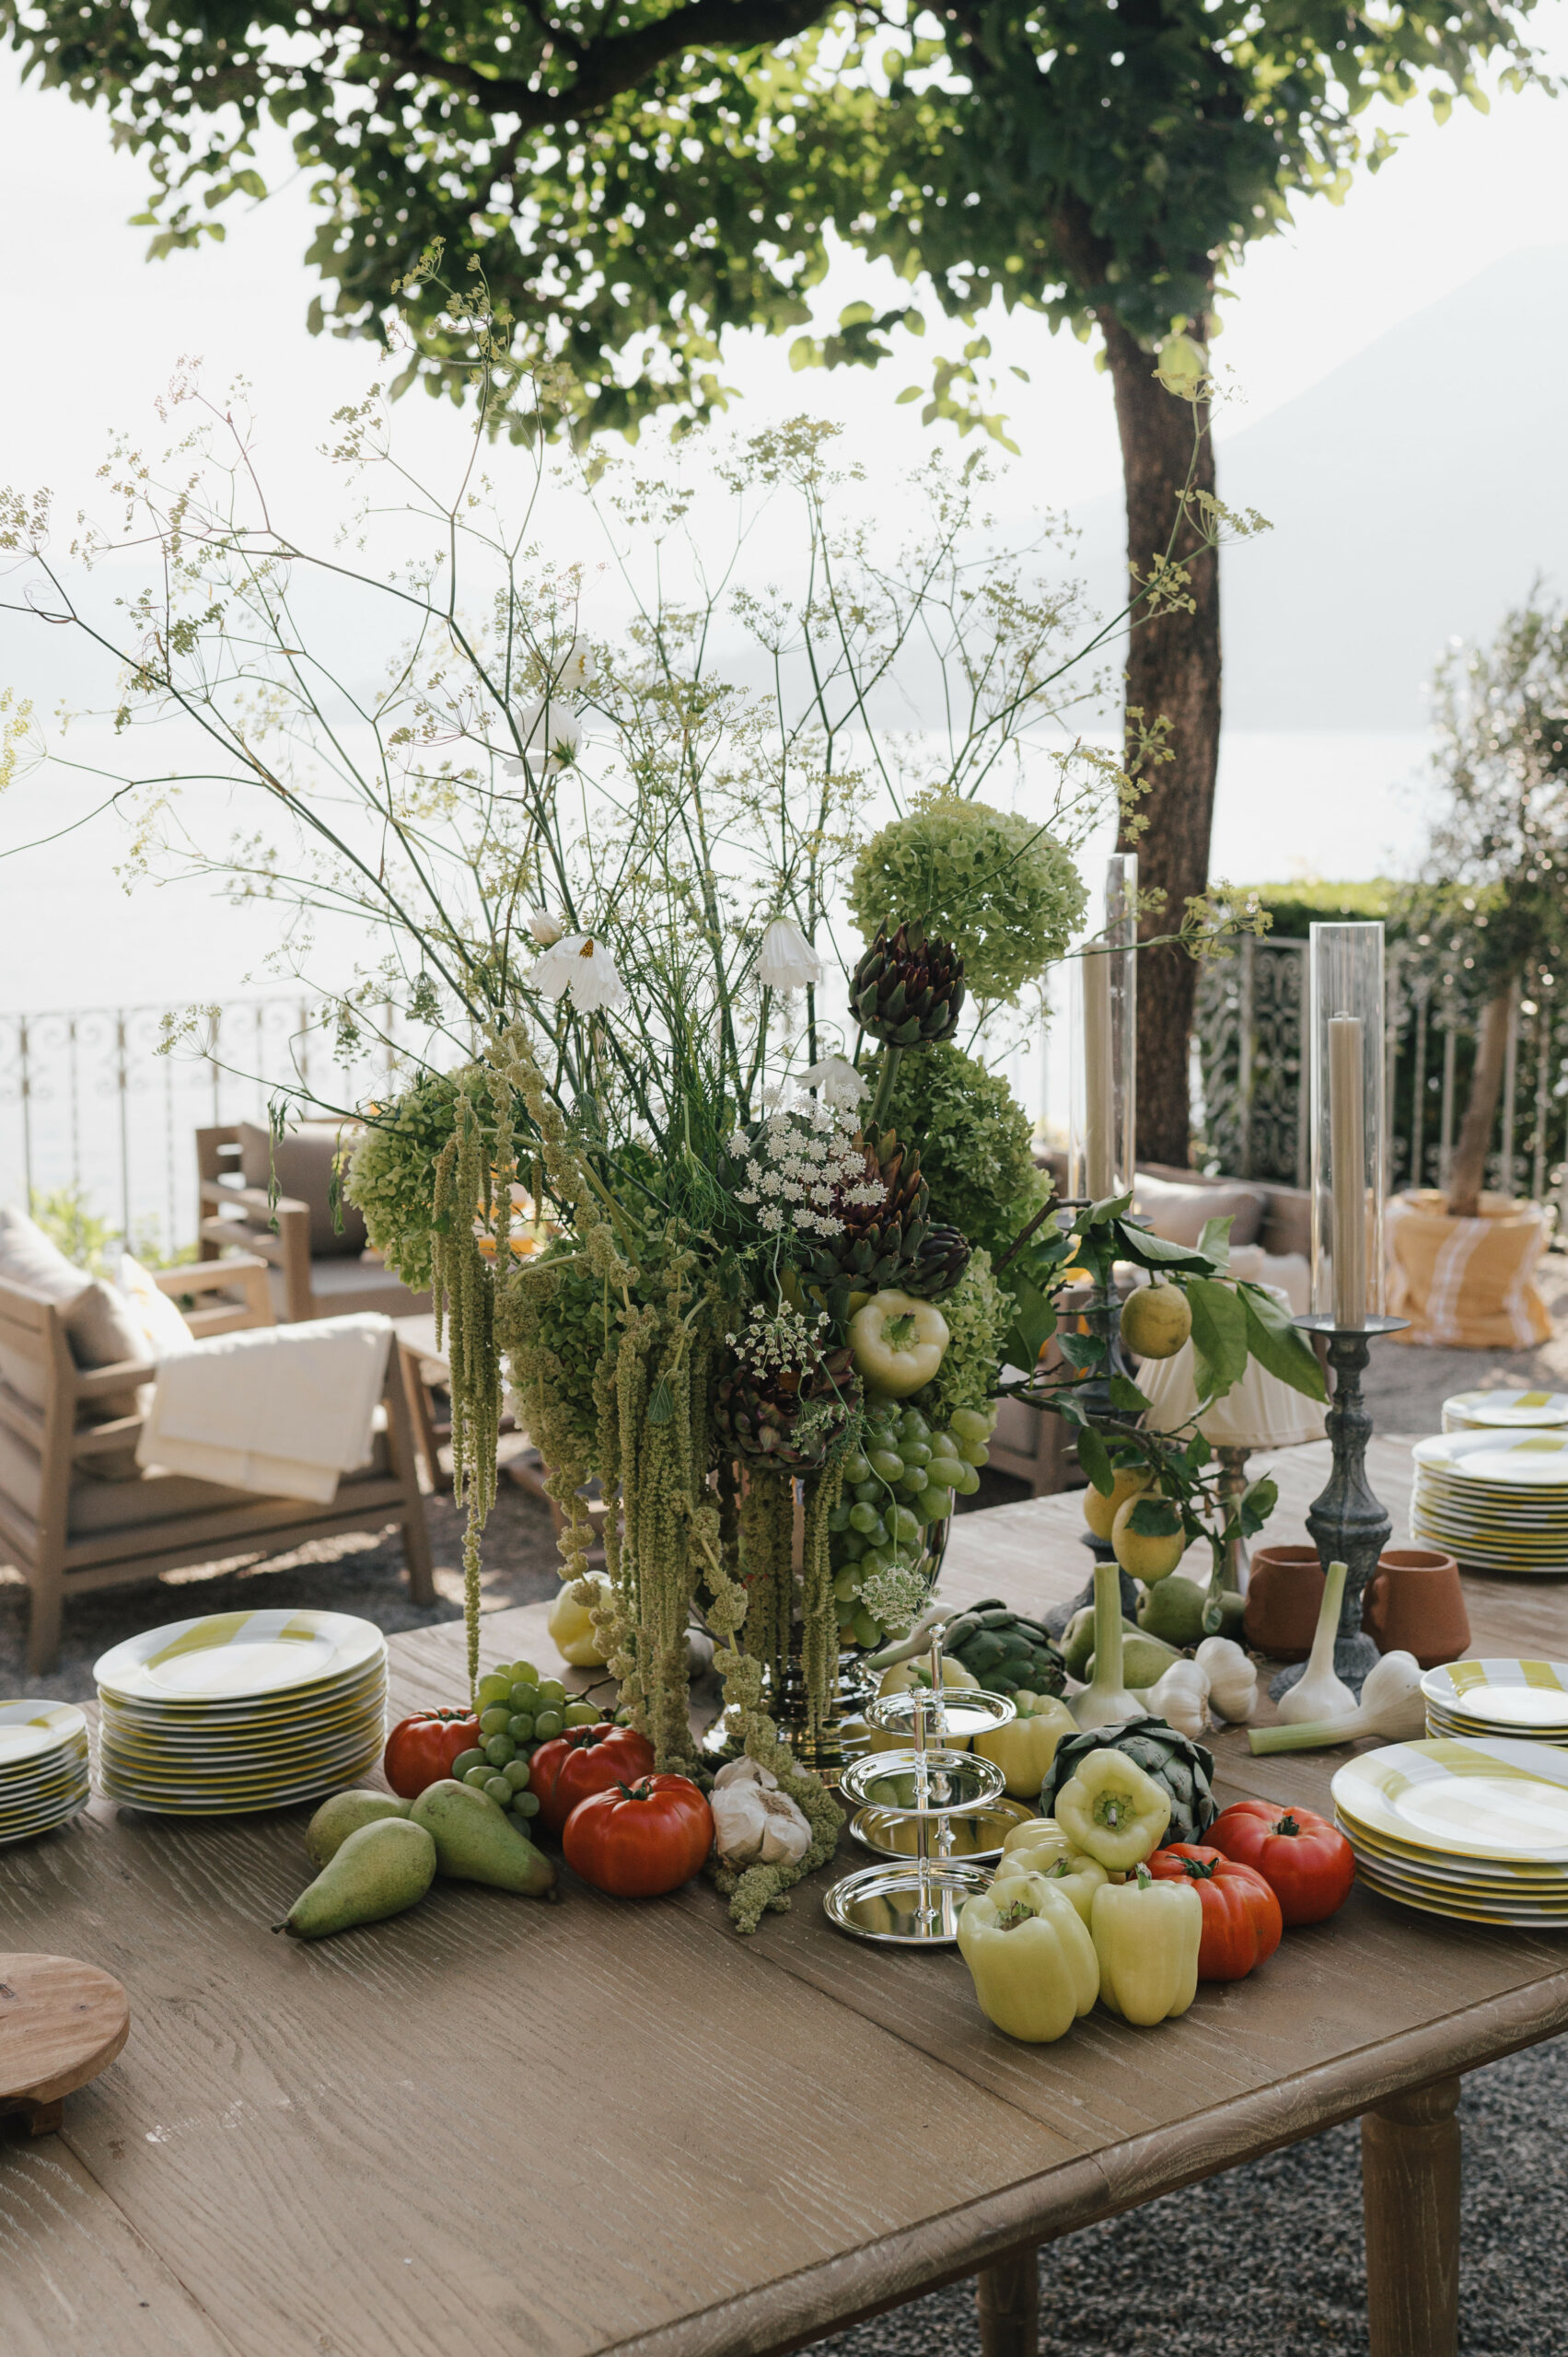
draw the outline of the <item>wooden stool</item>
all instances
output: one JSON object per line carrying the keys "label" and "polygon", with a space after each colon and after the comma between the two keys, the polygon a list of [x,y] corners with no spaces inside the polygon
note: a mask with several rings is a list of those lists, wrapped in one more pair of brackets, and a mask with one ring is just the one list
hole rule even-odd
{"label": "wooden stool", "polygon": [[0,1953],[0,2119],[18,2116],[25,2132],[35,2137],[61,2128],[64,2097],[89,2082],[118,2057],[130,2028],[128,2001],[122,1984],[98,1968],[66,1957],[44,1954]]}

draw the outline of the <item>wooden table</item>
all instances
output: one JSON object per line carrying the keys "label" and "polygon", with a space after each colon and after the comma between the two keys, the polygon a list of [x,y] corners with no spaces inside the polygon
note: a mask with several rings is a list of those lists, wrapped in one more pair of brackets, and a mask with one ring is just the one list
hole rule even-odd
{"label": "wooden table", "polygon": [[[1331,1923],[1295,1933],[1252,1982],[1204,1988],[1181,2021],[1141,2031],[1098,2011],[1054,2047],[1023,2048],[985,2025],[957,1955],[900,1955],[861,1947],[829,1928],[816,1881],[745,1941],[705,1886],[636,1910],[568,1885],[556,1908],[449,1885],[399,1921],[307,1948],[269,1934],[307,1878],[299,1813],[234,1822],[156,1821],[99,1804],[73,1830],[0,1854],[0,1948],[66,1951],[105,1967],[128,1987],[134,2026],[122,2060],[67,2106],[63,2134],[0,2146],[0,2351],[22,2357],[424,2357],[435,2347],[506,2357],[761,2357],[978,2270],[982,2345],[994,2357],[1031,2349],[1037,2244],[1363,2114],[1376,2357],[1440,2357],[1453,2350],[1458,2255],[1458,2076],[1568,2025],[1568,1954],[1545,1936],[1439,1924],[1358,1890]],[[1050,1498],[959,1521],[944,1590],[1042,1603],[1082,1581],[1076,1502]],[[1568,1652],[1568,1608],[1558,1585],[1471,1582],[1469,1599],[1481,1650]],[[1223,1793],[1323,1804],[1336,1755],[1256,1761],[1223,1736]],[[453,1698],[463,1636],[456,1623],[393,1640],[396,1706]],[[549,1655],[540,1606],[487,1621],[485,1652]],[[1281,1459],[1284,1538],[1324,1476],[1318,1446]],[[1381,1495],[1402,1516],[1409,1455],[1378,1443],[1371,1469]]]}

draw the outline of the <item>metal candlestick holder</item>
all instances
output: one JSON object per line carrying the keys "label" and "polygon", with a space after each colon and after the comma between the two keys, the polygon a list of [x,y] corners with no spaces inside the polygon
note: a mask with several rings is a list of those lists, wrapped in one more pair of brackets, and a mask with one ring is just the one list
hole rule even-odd
{"label": "metal candlestick holder", "polygon": [[931,1687],[884,1697],[867,1708],[867,1724],[881,1732],[912,1733],[912,1748],[870,1752],[845,1767],[839,1786],[846,1800],[889,1821],[913,1820],[913,1856],[885,1861],[848,1875],[824,1896],[824,1910],[837,1928],[872,1944],[925,1947],[951,1945],[956,1940],[958,1911],[969,1898],[987,1887],[991,1877],[982,1867],[951,1855],[951,1822],[992,1809],[1005,1789],[1003,1771],[987,1759],[945,1747],[945,1738],[969,1736],[1008,1723],[1016,1713],[1009,1699],[971,1689],[948,1697],[942,1669],[944,1621],[933,1630],[929,1664]]}
{"label": "metal candlestick holder", "polygon": [[[1376,1647],[1361,1627],[1365,1590],[1391,1536],[1391,1518],[1372,1492],[1365,1475],[1365,1450],[1373,1430],[1373,1418],[1363,1399],[1361,1381],[1374,1339],[1404,1329],[1409,1321],[1393,1317],[1369,1317],[1362,1328],[1341,1328],[1330,1316],[1309,1315],[1293,1320],[1304,1332],[1324,1335],[1335,1384],[1326,1420],[1333,1457],[1330,1482],[1307,1513],[1307,1524],[1325,1571],[1331,1562],[1344,1562],[1347,1571],[1334,1654],[1334,1673],[1359,1696],[1362,1682],[1378,1657]],[[1270,1691],[1276,1701],[1302,1677],[1305,1664],[1290,1666],[1272,1681]]]}

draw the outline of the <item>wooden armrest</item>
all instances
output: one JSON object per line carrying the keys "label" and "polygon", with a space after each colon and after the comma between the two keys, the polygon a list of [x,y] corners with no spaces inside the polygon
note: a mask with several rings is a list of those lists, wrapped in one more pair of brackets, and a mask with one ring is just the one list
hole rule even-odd
{"label": "wooden armrest", "polygon": [[102,1454],[118,1453],[134,1446],[140,1435],[144,1420],[137,1415],[119,1418],[104,1423],[81,1427],[73,1434],[71,1453],[74,1459]]}
{"label": "wooden armrest", "polygon": [[75,1377],[74,1393],[78,1399],[90,1399],[148,1383],[156,1377],[156,1367],[151,1361],[126,1361],[87,1371],[78,1371]]}
{"label": "wooden armrest", "polygon": [[238,1254],[219,1261],[188,1263],[154,1272],[154,1282],[159,1290],[173,1298],[184,1294],[197,1294],[238,1286],[247,1271],[259,1271],[265,1276],[266,1261],[259,1256]]}
{"label": "wooden armrest", "polygon": [[204,1182],[201,1190],[203,1200],[218,1206],[236,1206],[250,1213],[269,1220],[287,1214],[297,1214],[309,1218],[309,1206],[302,1201],[281,1195],[273,1203],[265,1188],[233,1188],[215,1182]]}

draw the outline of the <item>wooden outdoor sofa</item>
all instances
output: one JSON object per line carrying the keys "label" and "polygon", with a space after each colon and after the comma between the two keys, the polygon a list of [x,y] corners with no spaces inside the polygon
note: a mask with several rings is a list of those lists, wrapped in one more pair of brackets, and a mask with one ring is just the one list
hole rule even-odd
{"label": "wooden outdoor sofa", "polygon": [[[400,1524],[413,1599],[424,1605],[434,1601],[432,1565],[401,1352],[389,1347],[381,1412],[370,1465],[340,1481],[334,1501],[323,1506],[230,1489],[155,1469],[133,1469],[141,1413],[118,1414],[107,1422],[87,1422],[96,1403],[130,1397],[155,1376],[152,1363],[134,1360],[83,1372],[75,1362],[60,1309],[40,1295],[0,1279],[0,1334],[8,1351],[37,1364],[40,1407],[0,1382],[0,1558],[19,1569],[31,1590],[28,1667],[36,1676],[53,1666],[64,1605],[74,1596],[153,1577],[168,1570],[231,1557],[268,1555],[331,1533]],[[273,1322],[264,1261],[247,1257],[158,1271],[157,1284],[170,1296],[195,1296],[186,1318],[196,1339]],[[93,1460],[111,1460],[131,1478],[94,1478]]]}

